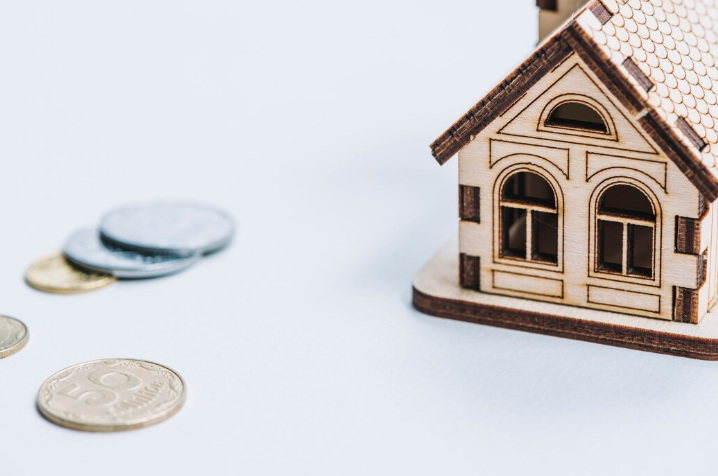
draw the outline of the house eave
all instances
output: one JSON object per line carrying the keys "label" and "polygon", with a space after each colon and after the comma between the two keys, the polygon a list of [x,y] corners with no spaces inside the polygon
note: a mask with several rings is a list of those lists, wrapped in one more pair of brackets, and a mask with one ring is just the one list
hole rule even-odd
{"label": "house eave", "polygon": [[519,98],[524,94],[543,76],[568,58],[573,52],[565,40],[559,35],[555,35],[540,47],[523,63],[517,68],[502,82],[491,91],[438,138],[431,145],[432,154],[439,164],[443,165],[471,140],[493,121],[502,114]]}
{"label": "house eave", "polygon": [[540,47],[505,79],[431,144],[432,155],[441,166],[455,155],[492,122],[504,113],[545,75],[549,73],[574,53],[578,54],[613,94],[634,116],[646,132],[704,196],[709,202],[718,199],[718,180],[703,163],[699,151],[695,151],[680,138],[669,124],[653,109],[635,85],[630,82],[581,29],[580,25],[573,19]]}
{"label": "house eave", "polygon": [[568,24],[562,32],[562,36],[572,49],[591,69],[618,100],[630,111],[646,133],[684,174],[706,199],[712,202],[718,198],[718,181],[703,163],[698,150],[684,142],[657,111],[649,105],[645,96],[639,88],[625,77],[616,66],[592,41],[581,28],[577,22],[573,21]]}

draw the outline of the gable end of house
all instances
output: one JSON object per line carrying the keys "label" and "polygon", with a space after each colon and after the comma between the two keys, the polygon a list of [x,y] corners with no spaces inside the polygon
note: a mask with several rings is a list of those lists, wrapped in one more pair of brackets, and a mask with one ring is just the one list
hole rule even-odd
{"label": "gable end of house", "polygon": [[[631,80],[596,46],[574,17],[487,95],[431,144],[432,154],[440,164],[444,164],[475,137],[519,100],[544,76],[552,71],[573,54],[577,54],[609,90],[614,97],[624,105],[645,131],[688,178],[706,199],[713,201],[718,199],[718,177],[712,175],[700,159],[705,144],[693,139],[695,134],[688,123],[671,125],[652,108],[646,106],[645,93],[655,87],[633,62],[629,61],[623,65]],[[600,0],[595,0],[585,7],[602,24],[606,23],[608,11]],[[677,127],[680,131],[680,136],[676,131]]]}
{"label": "gable end of house", "polygon": [[567,42],[558,36],[542,46],[483,99],[473,107],[431,144],[432,154],[439,163],[443,165],[489,124],[504,112],[518,99],[530,89],[540,78],[567,59],[573,52]]}

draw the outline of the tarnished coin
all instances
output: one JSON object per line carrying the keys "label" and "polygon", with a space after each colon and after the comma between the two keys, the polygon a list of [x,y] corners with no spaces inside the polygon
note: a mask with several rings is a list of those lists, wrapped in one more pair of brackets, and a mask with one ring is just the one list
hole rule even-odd
{"label": "tarnished coin", "polygon": [[58,253],[39,260],[32,264],[26,272],[26,282],[31,286],[42,291],[64,294],[86,292],[102,288],[116,281],[115,278],[105,273],[99,273],[82,270],[70,265],[62,254]]}
{"label": "tarnished coin", "polygon": [[145,253],[137,251],[122,250],[102,241],[97,230],[85,229],[74,233],[65,244],[63,251],[70,262],[84,268],[97,271],[108,273],[119,278],[145,278],[162,276],[178,272],[190,266],[199,260],[200,256],[196,254],[187,256],[174,253]]}
{"label": "tarnished coin", "polygon": [[175,371],[161,365],[145,361],[129,359],[106,359],[77,364],[54,374],[43,383],[38,393],[37,406],[42,415],[52,422],[71,429],[98,432],[120,431],[141,428],[160,422],[174,415],[183,405],[185,398],[185,383]]}
{"label": "tarnished coin", "polygon": [[186,254],[212,252],[224,247],[230,242],[234,232],[233,220],[222,210],[199,204],[178,202],[180,203],[154,203],[130,206],[112,211],[102,219],[100,230],[103,236],[125,248],[156,250]]}
{"label": "tarnished coin", "polygon": [[26,345],[29,338],[29,334],[25,325],[18,320],[7,316],[0,316],[0,359],[7,357],[16,353]]}

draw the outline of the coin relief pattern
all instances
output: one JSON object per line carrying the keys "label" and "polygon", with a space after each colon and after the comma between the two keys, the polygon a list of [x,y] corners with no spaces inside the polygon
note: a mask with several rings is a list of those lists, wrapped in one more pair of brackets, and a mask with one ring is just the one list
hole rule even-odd
{"label": "coin relief pattern", "polygon": [[27,337],[27,328],[18,320],[4,316],[0,316],[0,356],[3,356],[8,351],[23,343]]}
{"label": "coin relief pattern", "polygon": [[52,376],[42,385],[38,397],[38,405],[42,413],[59,424],[85,430],[108,431],[141,427],[164,420],[179,410],[184,400],[185,387],[181,377],[169,369],[154,363],[131,360],[114,359],[90,362],[73,366]]}

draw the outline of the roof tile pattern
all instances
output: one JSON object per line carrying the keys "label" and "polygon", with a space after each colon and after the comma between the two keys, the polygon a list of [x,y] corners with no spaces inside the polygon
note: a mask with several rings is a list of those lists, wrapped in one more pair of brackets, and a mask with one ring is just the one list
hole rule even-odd
{"label": "roof tile pattern", "polygon": [[[619,70],[648,108],[653,109],[682,141],[688,152],[696,158],[714,178],[718,181],[718,0],[601,0],[613,17],[603,25],[588,8],[576,20],[579,26]],[[652,84],[649,88],[624,64],[629,57]],[[684,119],[696,135],[686,134],[685,124],[680,123],[679,118]]]}

